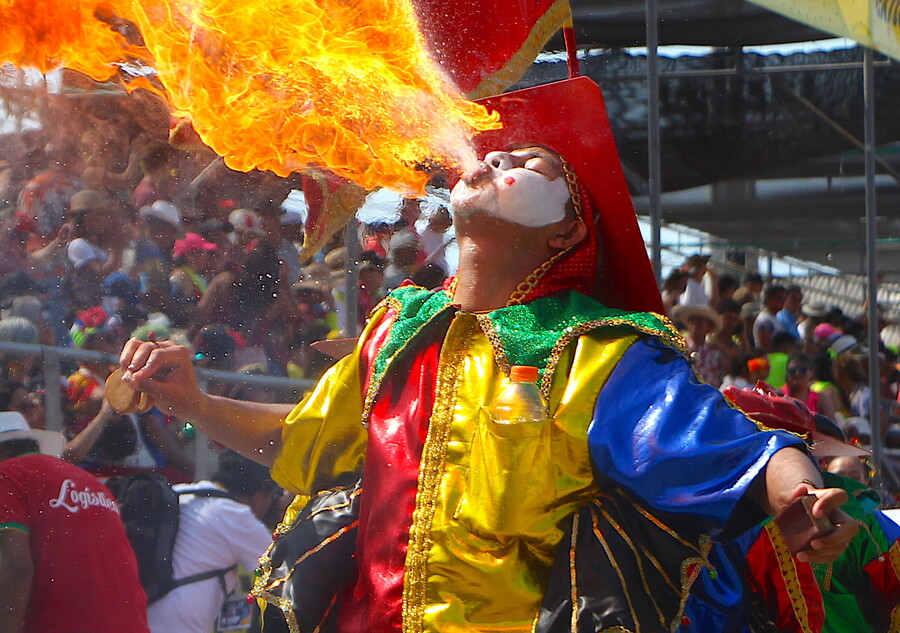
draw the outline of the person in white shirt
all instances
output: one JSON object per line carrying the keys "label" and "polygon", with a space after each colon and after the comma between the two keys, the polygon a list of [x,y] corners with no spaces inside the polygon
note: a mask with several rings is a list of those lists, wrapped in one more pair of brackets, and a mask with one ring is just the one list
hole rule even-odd
{"label": "person in white shirt", "polygon": [[[688,274],[688,278],[685,290],[679,299],[678,304],[684,306],[691,306],[704,305],[708,307],[714,307],[718,302],[717,277],[715,271],[707,266],[711,256],[696,254],[689,257],[681,269]],[[707,275],[712,279],[712,296],[708,295],[704,287],[704,280]]]}
{"label": "person in white shirt", "polygon": [[[211,480],[173,486],[179,494],[180,511],[179,526],[173,552],[173,575],[176,580],[217,569],[230,570],[218,576],[179,586],[148,607],[148,623],[152,633],[209,633],[213,628],[226,595],[233,590],[237,581],[236,565],[252,572],[271,541],[270,530],[259,520],[271,510],[280,490],[270,477],[266,467],[251,461],[227,449],[219,457],[218,469]],[[231,497],[209,496],[210,489],[214,494],[229,493]]]}

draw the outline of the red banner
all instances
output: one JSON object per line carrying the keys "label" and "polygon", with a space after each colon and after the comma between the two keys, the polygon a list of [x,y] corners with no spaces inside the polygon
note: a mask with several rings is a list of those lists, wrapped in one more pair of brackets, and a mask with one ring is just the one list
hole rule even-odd
{"label": "red banner", "polygon": [[546,43],[557,31],[572,19],[568,0],[413,0],[422,33],[433,56],[465,95],[471,99],[499,94],[519,79]]}

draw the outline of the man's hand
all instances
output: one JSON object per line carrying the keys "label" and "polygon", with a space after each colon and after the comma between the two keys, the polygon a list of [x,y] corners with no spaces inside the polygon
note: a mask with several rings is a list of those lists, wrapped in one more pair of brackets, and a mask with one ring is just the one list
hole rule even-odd
{"label": "man's hand", "polygon": [[859,530],[859,523],[844,512],[839,507],[848,500],[846,492],[837,488],[815,488],[811,485],[803,484],[795,489],[792,500],[808,494],[815,495],[817,499],[811,509],[813,516],[819,518],[827,518],[836,528],[829,534],[812,540],[810,549],[797,553],[796,558],[801,561],[813,563],[825,563],[833,561],[842,554]]}
{"label": "man's hand", "polygon": [[126,343],[120,356],[119,364],[124,373],[122,379],[138,391],[146,392],[155,397],[160,408],[183,419],[192,419],[198,414],[204,395],[199,388],[194,370],[190,351],[186,348],[169,341],[145,342],[132,338]]}
{"label": "man's hand", "polygon": [[184,420],[190,421],[209,437],[260,463],[271,466],[282,447],[281,433],[284,421],[295,406],[290,404],[268,404],[236,400],[204,394],[198,387],[190,350],[169,341],[146,342],[131,338],[126,344],[120,356],[120,366],[124,373],[122,378],[136,389],[151,394],[156,398],[158,407]]}

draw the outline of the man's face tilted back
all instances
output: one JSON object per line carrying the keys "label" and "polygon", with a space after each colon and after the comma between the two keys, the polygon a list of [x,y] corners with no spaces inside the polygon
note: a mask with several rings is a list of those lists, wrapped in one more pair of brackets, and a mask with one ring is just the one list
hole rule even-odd
{"label": "man's face tilted back", "polygon": [[528,147],[507,152],[495,151],[489,152],[478,168],[463,175],[451,192],[451,202],[455,219],[466,219],[479,213],[484,213],[506,221],[528,227],[542,227],[564,220],[566,212],[566,205],[570,198],[562,163],[557,154],[543,147]]}

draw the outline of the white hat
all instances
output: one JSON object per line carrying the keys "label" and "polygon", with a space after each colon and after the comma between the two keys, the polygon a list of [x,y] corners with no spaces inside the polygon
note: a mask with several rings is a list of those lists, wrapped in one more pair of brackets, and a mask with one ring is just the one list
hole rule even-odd
{"label": "white hat", "polygon": [[32,439],[37,441],[41,452],[46,455],[59,456],[65,444],[65,438],[61,433],[38,429],[31,429],[22,414],[16,411],[5,411],[0,413],[0,443],[18,439]]}
{"label": "white hat", "polygon": [[832,353],[836,356],[848,351],[857,346],[858,342],[856,338],[851,335],[843,335],[833,341],[829,348]]}
{"label": "white hat", "polygon": [[154,217],[163,221],[177,228],[181,228],[181,214],[177,206],[170,202],[165,200],[157,200],[151,205],[141,207],[139,214],[142,217]]}
{"label": "white hat", "polygon": [[262,221],[259,215],[255,211],[248,209],[236,209],[230,213],[228,220],[234,227],[235,232],[246,232],[265,237],[267,234],[262,225]]}
{"label": "white hat", "polygon": [[722,325],[722,319],[720,314],[706,304],[691,304],[685,305],[677,304],[673,310],[673,317],[681,322],[686,326],[689,319],[694,316],[700,316],[709,320],[713,325],[713,331],[718,331]]}
{"label": "white hat", "polygon": [[79,270],[92,261],[98,261],[103,265],[108,259],[108,255],[104,252],[83,238],[76,238],[70,242],[67,248],[67,257],[72,264],[75,270]]}

